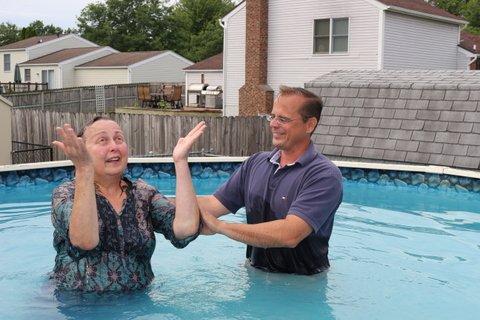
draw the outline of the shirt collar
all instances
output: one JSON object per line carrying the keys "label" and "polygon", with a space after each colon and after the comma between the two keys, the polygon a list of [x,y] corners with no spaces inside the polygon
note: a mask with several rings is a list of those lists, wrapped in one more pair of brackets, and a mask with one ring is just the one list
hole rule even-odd
{"label": "shirt collar", "polygon": [[[298,163],[303,166],[307,165],[309,163],[314,159],[317,153],[316,152],[312,141],[310,141],[310,143],[306,151],[302,154],[298,160],[293,163],[287,165],[292,165],[296,163]],[[269,154],[268,159],[269,161],[274,164],[279,164],[279,160],[281,155],[281,151],[277,148],[276,148]]]}

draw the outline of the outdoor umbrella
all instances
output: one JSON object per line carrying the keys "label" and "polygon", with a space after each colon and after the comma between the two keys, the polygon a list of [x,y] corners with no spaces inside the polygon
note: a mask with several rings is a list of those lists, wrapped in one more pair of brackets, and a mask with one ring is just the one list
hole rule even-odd
{"label": "outdoor umbrella", "polygon": [[16,83],[20,83],[22,82],[21,77],[20,68],[18,64],[17,63],[15,67],[14,78],[14,82]]}

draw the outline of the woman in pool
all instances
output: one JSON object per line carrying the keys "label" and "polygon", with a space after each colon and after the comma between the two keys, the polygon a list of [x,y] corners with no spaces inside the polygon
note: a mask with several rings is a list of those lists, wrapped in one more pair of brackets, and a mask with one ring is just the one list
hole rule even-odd
{"label": "woman in pool", "polygon": [[162,233],[175,247],[183,248],[198,235],[200,217],[187,160],[192,145],[201,135],[206,127],[204,122],[199,123],[186,137],[179,140],[173,152],[177,180],[176,185],[176,197],[183,200],[173,205],[153,187],[140,180],[133,182],[123,176],[128,160],[128,149],[122,130],[115,121],[102,117],[95,117],[77,136],[69,124],[57,129],[60,140],[52,143],[62,150],[75,166],[75,179],[61,185],[54,190],[52,198],[52,222],[54,226],[54,246],[57,252],[53,276],[60,289],[77,290],[87,292],[128,291],[146,287],[154,277],[150,262],[155,246],[155,232]]}

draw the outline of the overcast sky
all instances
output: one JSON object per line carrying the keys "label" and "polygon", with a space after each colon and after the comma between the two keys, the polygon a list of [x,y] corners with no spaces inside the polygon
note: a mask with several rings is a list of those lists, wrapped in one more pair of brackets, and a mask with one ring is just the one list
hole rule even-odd
{"label": "overcast sky", "polygon": [[41,20],[46,24],[52,24],[65,29],[69,27],[73,28],[76,27],[77,18],[80,14],[81,11],[88,3],[103,2],[105,1],[93,0],[74,0],[70,1],[64,0],[0,0],[0,22],[8,22],[16,24],[18,26],[23,27],[35,20]]}

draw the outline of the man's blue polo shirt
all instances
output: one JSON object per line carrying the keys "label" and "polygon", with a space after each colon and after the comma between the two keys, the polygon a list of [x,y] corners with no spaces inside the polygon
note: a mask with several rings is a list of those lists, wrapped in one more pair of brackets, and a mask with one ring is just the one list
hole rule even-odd
{"label": "man's blue polo shirt", "polygon": [[253,224],[271,221],[285,218],[289,213],[298,216],[312,227],[313,232],[294,248],[267,248],[247,247],[247,257],[253,266],[269,271],[302,274],[312,274],[320,272],[329,267],[328,254],[328,242],[331,235],[335,213],[341,203],[343,194],[342,177],[340,170],[328,159],[323,155],[316,152],[311,142],[309,148],[294,164],[280,168],[277,161],[280,154],[278,149],[268,152],[263,152],[255,154],[245,161],[234,173],[231,178],[216,191],[214,195],[228,210],[235,213],[242,207],[246,207],[247,223]]}

